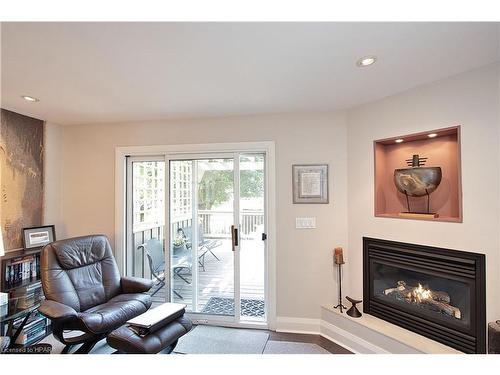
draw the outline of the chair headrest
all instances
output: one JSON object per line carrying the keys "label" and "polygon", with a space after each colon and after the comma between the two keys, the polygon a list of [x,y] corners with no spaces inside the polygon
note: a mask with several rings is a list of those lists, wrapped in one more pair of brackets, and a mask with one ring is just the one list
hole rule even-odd
{"label": "chair headrest", "polygon": [[89,235],[57,241],[47,246],[51,246],[60,264],[63,269],[71,269],[78,268],[101,261],[108,255],[110,254],[111,248],[108,239],[105,235]]}

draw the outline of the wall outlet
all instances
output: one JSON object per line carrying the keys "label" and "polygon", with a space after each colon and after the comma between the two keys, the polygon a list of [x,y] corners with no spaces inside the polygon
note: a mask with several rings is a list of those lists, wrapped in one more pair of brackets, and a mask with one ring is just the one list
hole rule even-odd
{"label": "wall outlet", "polygon": [[316,228],[316,218],[314,217],[297,217],[296,220],[296,229],[309,229]]}

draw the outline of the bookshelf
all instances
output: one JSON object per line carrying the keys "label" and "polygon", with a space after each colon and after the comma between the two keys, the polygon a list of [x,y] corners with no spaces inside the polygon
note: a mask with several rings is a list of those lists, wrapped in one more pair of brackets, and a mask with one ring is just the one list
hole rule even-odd
{"label": "bookshelf", "polygon": [[40,303],[44,298],[41,285],[40,272],[40,261],[41,249],[29,250],[22,250],[11,252],[0,258],[0,263],[1,291],[8,294],[8,304],[0,307],[0,336],[10,336],[15,346],[28,346],[37,343],[51,333],[50,320],[38,313],[38,308]]}

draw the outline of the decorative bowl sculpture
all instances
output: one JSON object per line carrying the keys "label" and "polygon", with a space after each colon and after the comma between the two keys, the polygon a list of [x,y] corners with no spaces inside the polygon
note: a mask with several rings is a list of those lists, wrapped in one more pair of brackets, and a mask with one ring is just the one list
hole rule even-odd
{"label": "decorative bowl sculpture", "polygon": [[[406,196],[406,201],[408,210],[405,214],[414,214],[411,209],[409,197],[418,197],[427,196],[427,215],[431,215],[430,208],[430,194],[440,185],[442,178],[442,172],[440,167],[422,167],[421,165],[425,164],[427,158],[420,158],[419,155],[413,155],[412,159],[405,160],[410,168],[396,169],[394,172],[394,182],[398,190]],[[432,214],[433,217],[437,217],[439,214]]]}
{"label": "decorative bowl sculpture", "polygon": [[397,169],[394,172],[394,182],[398,190],[404,194],[413,197],[418,197],[425,196],[436,190],[440,183],[442,178],[442,172],[440,167],[409,167],[411,168]]}

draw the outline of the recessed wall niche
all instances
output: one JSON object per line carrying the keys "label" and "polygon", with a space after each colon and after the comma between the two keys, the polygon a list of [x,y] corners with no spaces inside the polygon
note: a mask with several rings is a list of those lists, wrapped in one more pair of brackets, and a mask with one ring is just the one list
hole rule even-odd
{"label": "recessed wall niche", "polygon": [[[375,181],[375,217],[406,218],[437,221],[462,222],[461,164],[460,159],[460,126],[438,129],[419,133],[378,140],[374,141]],[[407,161],[412,159],[414,155],[419,155],[419,158],[428,158],[421,161],[424,167],[440,167],[442,174],[441,182],[438,186],[429,196],[430,212],[435,213],[439,216],[435,217],[413,215],[409,217],[402,213],[407,212],[409,202],[412,212],[427,212],[427,196],[416,197],[408,196],[408,201],[406,195],[397,189],[394,180],[394,173],[395,169],[410,168]]]}

